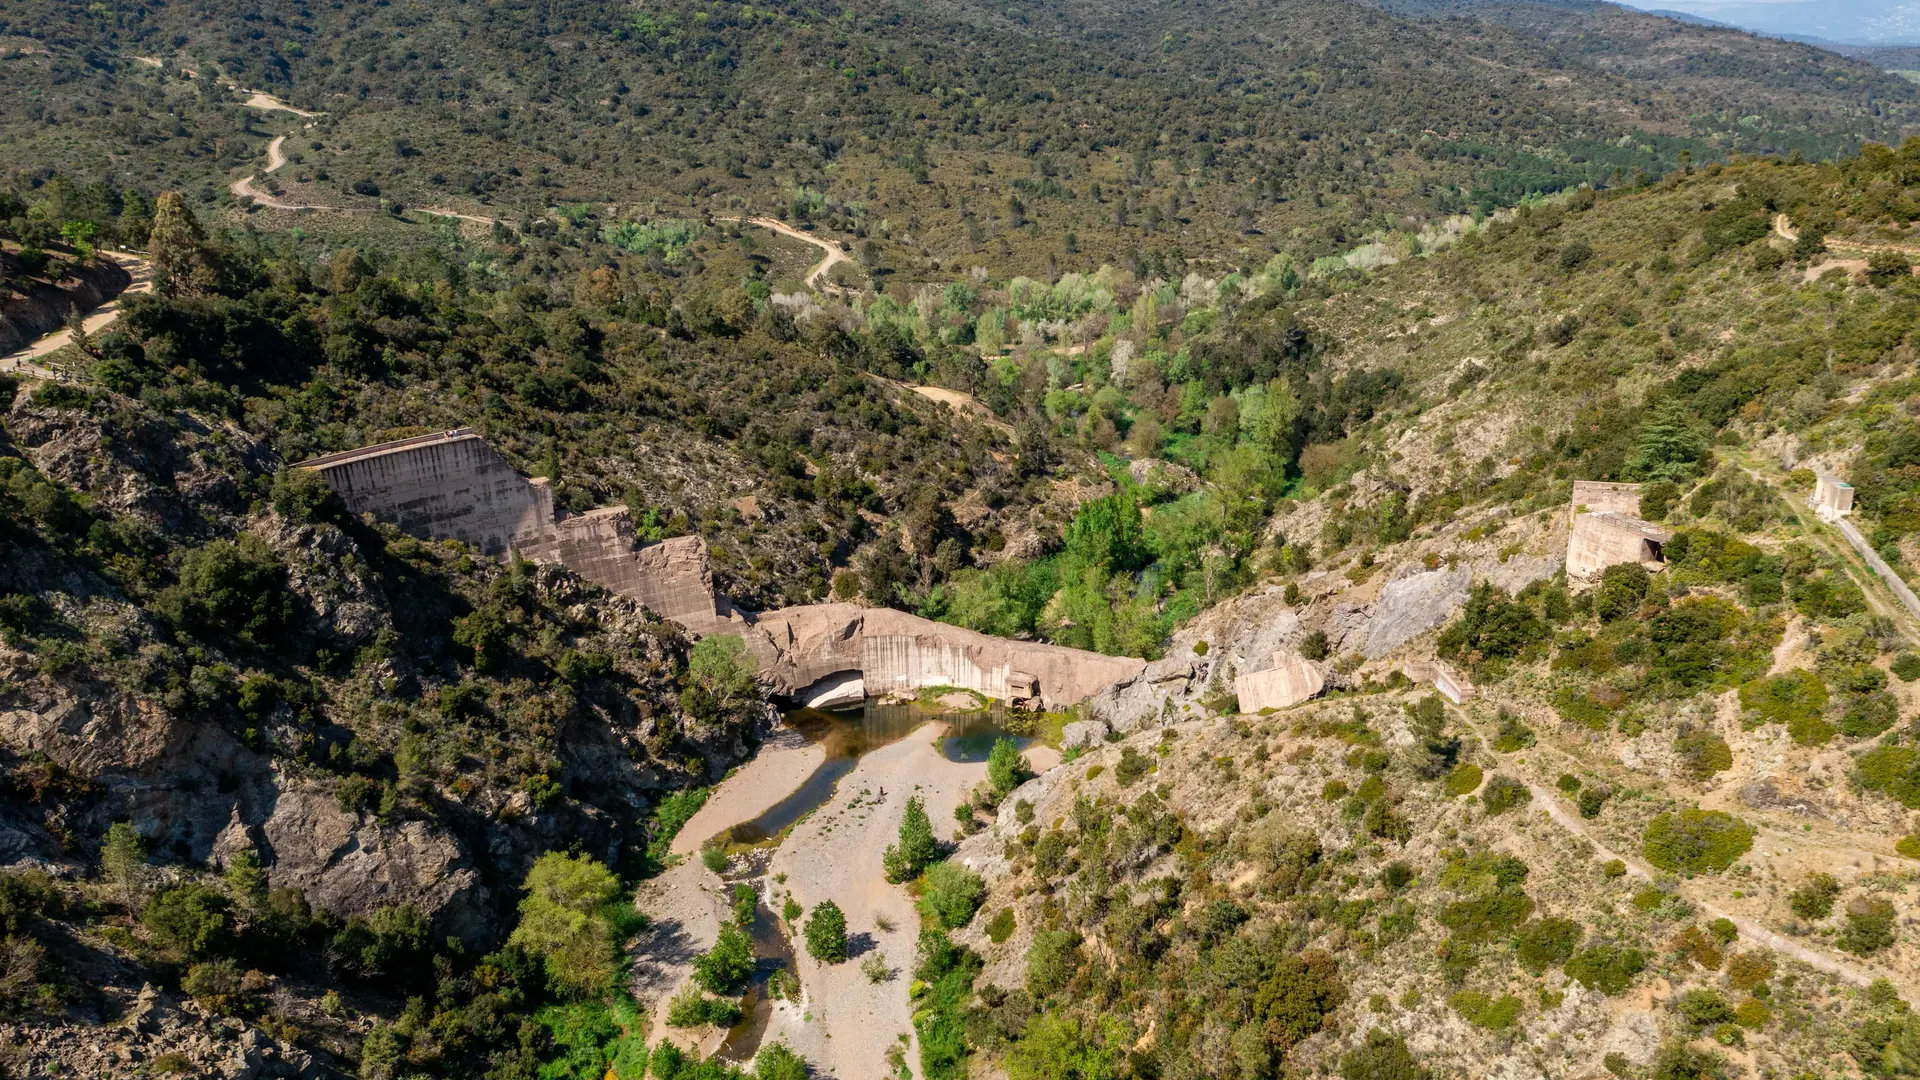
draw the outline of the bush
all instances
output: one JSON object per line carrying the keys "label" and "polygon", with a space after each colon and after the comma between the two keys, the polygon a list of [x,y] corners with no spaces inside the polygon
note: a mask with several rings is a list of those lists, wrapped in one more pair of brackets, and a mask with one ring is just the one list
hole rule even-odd
{"label": "bush", "polygon": [[728,1028],[739,1022],[741,1011],[737,1002],[722,998],[710,997],[690,985],[681,991],[669,1002],[666,1021],[669,1026],[683,1028],[710,1026]]}
{"label": "bush", "polygon": [[1462,763],[1454,768],[1447,777],[1444,790],[1449,797],[1456,797],[1470,794],[1479,788],[1483,778],[1483,770],[1477,765],[1470,763]]}
{"label": "bush", "polygon": [[783,1043],[775,1043],[760,1049],[754,1061],[754,1075],[757,1080],[807,1080],[809,1070],[806,1061]]}
{"label": "bush", "polygon": [[1636,563],[1623,563],[1607,567],[1603,572],[1601,582],[1594,594],[1594,611],[1603,622],[1612,622],[1630,615],[1637,611],[1647,594],[1651,579],[1647,570]]}
{"label": "bush", "polygon": [[923,912],[938,921],[945,929],[957,929],[970,921],[984,896],[985,889],[981,876],[956,863],[940,862],[928,868],[923,879],[923,891],[920,905]]}
{"label": "bush", "polygon": [[808,953],[823,964],[838,964],[847,960],[847,930],[844,912],[831,900],[826,900],[817,906],[807,920],[804,930]]}
{"label": "bush", "polygon": [[1460,617],[1437,638],[1437,649],[1441,656],[1478,667],[1488,662],[1514,658],[1545,641],[1548,634],[1548,627],[1530,605],[1513,600],[1506,592],[1485,581],[1474,585]]}
{"label": "bush", "polygon": [[1528,803],[1532,797],[1530,789],[1521,781],[1496,774],[1486,785],[1480,796],[1481,801],[1487,815],[1493,816]]}
{"label": "bush", "polygon": [[1920,678],[1920,656],[1910,651],[1900,653],[1894,657],[1890,664],[1890,671],[1901,680],[1907,682],[1912,682]]}
{"label": "bush", "polygon": [[1719,1080],[1726,1076],[1725,1061],[1717,1054],[1696,1049],[1687,1044],[1675,1042],[1663,1045],[1655,1056],[1650,1076],[1654,1080]]}
{"label": "bush", "polygon": [[182,556],[178,570],[178,583],[161,590],[152,602],[155,613],[176,628],[205,637],[232,636],[251,644],[263,644],[294,621],[295,600],[285,583],[285,572],[272,550],[259,538],[244,533],[237,542],[215,540]]}
{"label": "bush", "polygon": [[1857,760],[1856,776],[1864,789],[1881,792],[1909,807],[1920,809],[1920,752],[1909,746],[1881,745],[1869,751]]}
{"label": "bush", "polygon": [[1706,729],[1693,729],[1676,736],[1674,747],[1677,757],[1689,776],[1697,782],[1732,768],[1733,758],[1731,747],[1720,735]]}
{"label": "bush", "polygon": [[1490,999],[1486,994],[1476,991],[1466,990],[1454,994],[1449,1002],[1450,1006],[1471,1024],[1490,1030],[1503,1030],[1512,1026],[1517,1019],[1522,1007],[1520,999],[1509,994],[1496,999]]}
{"label": "bush", "polygon": [[142,922],[158,945],[188,960],[203,959],[230,942],[229,900],[220,893],[195,883],[181,883],[161,889],[147,903],[141,914]]}
{"label": "bush", "polygon": [[1832,733],[1822,716],[1829,695],[1825,684],[1816,673],[1804,670],[1794,670],[1747,683],[1740,688],[1739,695],[1742,706],[1750,715],[1750,724],[1783,723],[1795,741],[1805,745],[1822,745]]}
{"label": "bush", "polygon": [[1330,652],[1330,644],[1327,634],[1322,630],[1315,630],[1306,635],[1301,641],[1299,647],[1300,654],[1306,659],[1317,662],[1326,660]]}
{"label": "bush", "polygon": [[751,938],[738,924],[730,923],[723,926],[713,947],[694,961],[694,976],[697,982],[708,991],[718,994],[733,994],[752,974],[756,963]]}
{"label": "bush", "polygon": [[1898,718],[1898,701],[1887,691],[1873,691],[1850,696],[1838,727],[1843,734],[1856,738],[1869,738],[1882,734],[1894,725]]}
{"label": "bush", "polygon": [[1656,867],[1676,873],[1698,873],[1725,870],[1750,850],[1755,832],[1752,826],[1729,814],[1693,808],[1676,813],[1663,813],[1654,817],[1645,829],[1643,855]]}
{"label": "bush", "polygon": [[1733,1008],[1718,991],[1708,988],[1693,988],[1680,995],[1675,1004],[1676,1010],[1695,1034],[1720,1024],[1733,1022],[1735,1015]]}
{"label": "bush", "polygon": [[1499,753],[1510,753],[1532,747],[1536,741],[1535,733],[1519,717],[1502,708],[1498,715],[1498,727],[1493,747]]}
{"label": "bush", "polygon": [[1001,908],[986,926],[985,931],[990,941],[996,944],[1002,944],[1010,938],[1016,927],[1016,918],[1011,908]]}
{"label": "bush", "polygon": [[1427,1080],[1430,1074],[1415,1061],[1407,1047],[1404,1038],[1375,1028],[1369,1032],[1365,1042],[1342,1057],[1339,1069],[1342,1080]]}
{"label": "bush", "polygon": [[1576,805],[1583,818],[1592,819],[1600,814],[1612,793],[1609,787],[1598,784],[1592,784],[1584,787],[1579,793],[1576,799]]}
{"label": "bush", "polygon": [[1538,976],[1551,967],[1565,964],[1573,955],[1584,934],[1584,930],[1579,922],[1565,918],[1550,917],[1532,920],[1522,925],[1513,940],[1514,952],[1524,968]]}
{"label": "bush", "polygon": [[1609,995],[1619,994],[1630,986],[1634,978],[1644,969],[1646,958],[1640,950],[1613,945],[1598,945],[1580,951],[1564,964],[1566,974],[1588,988]]}
{"label": "bush", "polygon": [[1082,961],[1080,948],[1081,938],[1077,932],[1065,929],[1045,929],[1036,932],[1026,955],[1026,981],[1028,992],[1038,999],[1043,998],[1067,985],[1077,971]]}
{"label": "bush", "polygon": [[1830,874],[1822,872],[1813,874],[1807,881],[1789,895],[1789,907],[1799,917],[1810,920],[1825,919],[1832,911],[1835,901],[1841,890],[1838,880]]}
{"label": "bush", "polygon": [[1153,770],[1153,761],[1131,745],[1124,745],[1120,757],[1115,767],[1115,777],[1123,787],[1130,786]]}
{"label": "bush", "polygon": [[243,977],[237,964],[230,958],[221,958],[216,960],[192,965],[182,978],[181,989],[211,1011],[225,1015],[237,1014],[243,1007]]}
{"label": "bush", "polygon": [[1863,897],[1850,902],[1845,913],[1845,924],[1838,943],[1847,951],[1864,956],[1877,952],[1893,944],[1897,937],[1893,928],[1895,909],[1888,900]]}

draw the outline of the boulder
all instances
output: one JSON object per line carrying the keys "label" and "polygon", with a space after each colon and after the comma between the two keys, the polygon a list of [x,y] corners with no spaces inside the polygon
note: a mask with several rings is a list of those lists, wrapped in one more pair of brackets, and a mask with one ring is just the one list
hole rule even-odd
{"label": "boulder", "polygon": [[1096,720],[1070,722],[1064,726],[1062,744],[1065,749],[1085,749],[1096,748],[1106,741],[1108,729],[1104,722]]}

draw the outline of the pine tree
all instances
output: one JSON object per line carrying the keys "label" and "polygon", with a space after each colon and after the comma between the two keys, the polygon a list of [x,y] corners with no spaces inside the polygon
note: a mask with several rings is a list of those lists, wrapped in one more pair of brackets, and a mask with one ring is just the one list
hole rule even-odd
{"label": "pine tree", "polygon": [[136,908],[143,893],[147,875],[146,856],[144,845],[139,835],[129,822],[111,824],[101,851],[102,872],[106,881],[121,893],[122,902],[130,908]]}
{"label": "pine tree", "polygon": [[887,847],[883,855],[883,866],[890,882],[901,883],[918,876],[938,855],[938,843],[933,834],[930,821],[920,798],[914,796],[908,800],[899,833],[900,844]]}
{"label": "pine tree", "polygon": [[155,291],[162,295],[186,297],[200,295],[212,284],[212,276],[200,227],[178,192],[165,192],[156,199],[153,222],[148,245]]}

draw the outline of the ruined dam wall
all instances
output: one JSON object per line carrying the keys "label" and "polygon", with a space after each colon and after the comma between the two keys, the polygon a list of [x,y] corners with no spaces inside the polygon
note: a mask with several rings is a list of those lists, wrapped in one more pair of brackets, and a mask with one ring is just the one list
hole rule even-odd
{"label": "ruined dam wall", "polygon": [[1144,661],[999,638],[890,609],[839,603],[798,606],[754,615],[736,610],[714,587],[707,545],[697,535],[642,544],[626,507],[617,506],[556,518],[546,481],[522,477],[484,439],[466,428],[316,458],[300,465],[321,475],[355,513],[370,513],[424,539],[457,539],[486,554],[564,565],[587,580],[635,600],[698,635],[738,634],[746,641],[776,693],[806,701],[832,687],[836,703],[858,702],[860,694],[912,693],[929,686],[956,686],[996,698],[1060,707],[1080,702],[1115,682],[1132,679],[1145,668]]}
{"label": "ruined dam wall", "polygon": [[298,466],[318,473],[354,513],[371,513],[412,535],[433,539],[458,539],[486,555],[499,556],[551,536],[554,516],[551,493],[545,480],[523,478],[483,438],[467,429],[454,430],[366,447],[309,460]]}
{"label": "ruined dam wall", "polygon": [[996,637],[887,608],[867,608],[846,602],[783,608],[753,616],[749,643],[779,693],[802,697],[808,689],[851,672],[859,672],[867,694],[914,693],[925,687],[954,686],[1004,700],[1037,696],[1046,707],[1057,708],[1082,701],[1111,684],[1136,677],[1146,668],[1138,658],[1107,656],[1059,646]]}

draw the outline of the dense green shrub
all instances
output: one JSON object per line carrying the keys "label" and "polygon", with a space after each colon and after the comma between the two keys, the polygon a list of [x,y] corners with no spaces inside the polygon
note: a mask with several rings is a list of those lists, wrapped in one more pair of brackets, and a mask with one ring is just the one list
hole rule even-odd
{"label": "dense green shrub", "polygon": [[1378,1029],[1370,1030],[1364,1043],[1344,1055],[1340,1063],[1341,1080],[1428,1080],[1429,1072],[1418,1064],[1407,1048],[1404,1038]]}
{"label": "dense green shrub", "polygon": [[286,586],[285,570],[269,547],[252,534],[243,534],[238,541],[214,540],[181,556],[177,572],[178,583],[161,590],[152,603],[155,613],[180,630],[210,638],[231,637],[263,646],[294,621],[295,599]]}
{"label": "dense green shrub", "polygon": [[1920,655],[1910,651],[1903,651],[1895,656],[1890,664],[1889,670],[1904,682],[1910,682],[1920,679]]}
{"label": "dense green shrub", "polygon": [[1489,816],[1501,814],[1508,810],[1524,805],[1532,799],[1531,791],[1524,782],[1497,774],[1488,781],[1480,795],[1481,802]]}
{"label": "dense green shrub", "polygon": [[1515,600],[1498,587],[1486,582],[1473,585],[1460,617],[1441,633],[1436,644],[1440,656],[1477,667],[1491,662],[1515,658],[1543,643],[1548,637],[1548,626],[1531,605]]}
{"label": "dense green shrub", "polygon": [[1556,916],[1530,920],[1519,928],[1513,939],[1515,954],[1524,968],[1538,976],[1551,967],[1562,965],[1571,957],[1584,935],[1584,928],[1576,921]]}
{"label": "dense green shrub", "polygon": [[920,906],[925,913],[938,921],[943,928],[955,930],[970,921],[984,897],[985,889],[981,876],[956,863],[943,861],[930,866],[924,874]]}
{"label": "dense green shrub", "polygon": [[1609,944],[1601,944],[1579,951],[1565,963],[1564,969],[1567,975],[1587,987],[1609,995],[1620,994],[1645,967],[1646,957],[1640,950]]}
{"label": "dense green shrub", "polygon": [[808,953],[821,963],[834,964],[847,960],[847,926],[844,914],[832,900],[825,900],[814,908],[805,925],[805,936]]}
{"label": "dense green shrub", "polygon": [[148,900],[141,914],[141,920],[158,945],[188,960],[205,958],[228,947],[231,928],[230,901],[221,893],[191,881],[162,888]]}
{"label": "dense green shrub", "polygon": [[1732,767],[1733,757],[1730,745],[1715,732],[1702,728],[1684,730],[1675,738],[1674,748],[1680,763],[1691,778],[1697,781],[1705,780]]}
{"label": "dense green shrub", "polygon": [[737,923],[729,923],[722,927],[713,947],[694,960],[694,977],[701,986],[715,994],[735,994],[752,974],[756,963],[751,938]]}
{"label": "dense green shrub", "polygon": [[1845,923],[1838,941],[1842,948],[1859,955],[1869,955],[1891,946],[1897,938],[1894,927],[1895,909],[1886,899],[1862,897],[1849,902],[1845,914]]}
{"label": "dense green shrub", "polygon": [[1696,873],[1724,870],[1751,848],[1755,831],[1752,826],[1726,813],[1693,808],[1674,813],[1663,813],[1655,816],[1646,827],[1643,852],[1648,861],[1659,868],[1680,873]]}
{"label": "dense green shrub", "polygon": [[1603,570],[1601,582],[1593,594],[1594,613],[1604,622],[1612,622],[1626,617],[1636,612],[1647,594],[1651,579],[1647,570],[1636,563],[1619,563]]}
{"label": "dense green shrub", "polygon": [[1455,797],[1471,794],[1480,787],[1483,777],[1483,771],[1479,766],[1471,763],[1461,763],[1447,777],[1445,784],[1445,791],[1448,796]]}
{"label": "dense green shrub", "polygon": [[1879,791],[1911,808],[1920,809],[1920,752],[1910,746],[1882,745],[1869,751],[1857,760],[1856,776],[1862,787],[1870,791]]}
{"label": "dense green shrub", "polygon": [[1016,927],[1015,915],[1011,908],[1001,908],[986,925],[985,931],[989,939],[996,944],[1001,944],[1010,938]]}
{"label": "dense green shrub", "polygon": [[1449,1000],[1449,1005],[1472,1025],[1491,1030],[1503,1030],[1511,1027],[1517,1020],[1522,1008],[1522,1003],[1519,998],[1511,995],[1504,995],[1496,999],[1478,991],[1464,990],[1454,994]]}

